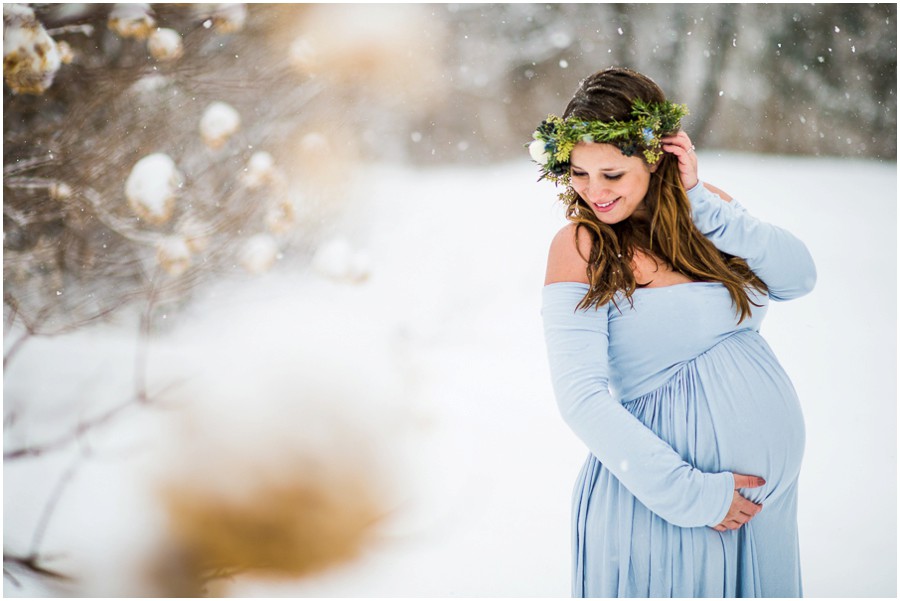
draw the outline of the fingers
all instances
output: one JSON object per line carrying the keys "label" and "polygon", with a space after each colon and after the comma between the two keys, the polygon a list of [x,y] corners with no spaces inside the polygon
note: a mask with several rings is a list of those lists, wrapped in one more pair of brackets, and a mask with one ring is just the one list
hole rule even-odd
{"label": "fingers", "polygon": [[685,132],[681,131],[674,135],[661,138],[664,150],[680,156],[694,153],[695,147],[688,136]]}
{"label": "fingers", "polygon": [[737,493],[735,493],[736,498],[732,504],[732,508],[735,509],[737,514],[747,516],[748,519],[758,514],[762,508],[762,504],[757,504],[743,497]]}
{"label": "fingers", "polygon": [[692,188],[698,183],[697,170],[698,161],[694,151],[694,147],[686,133],[681,131],[671,136],[666,136],[660,139],[663,151],[674,155],[678,160],[679,170],[682,184],[686,190]]}
{"label": "fingers", "polygon": [[748,522],[762,510],[762,505],[754,503],[735,492],[732,503],[727,514],[721,523],[713,527],[714,530],[721,532],[737,529]]}
{"label": "fingers", "polygon": [[734,473],[733,474],[735,485],[735,489],[742,488],[755,488],[763,486],[767,483],[763,478],[756,476],[745,475]]}
{"label": "fingers", "polygon": [[689,147],[685,149],[683,146],[675,144],[669,144],[663,143],[662,147],[664,151],[679,157],[689,157],[693,153],[693,149]]}

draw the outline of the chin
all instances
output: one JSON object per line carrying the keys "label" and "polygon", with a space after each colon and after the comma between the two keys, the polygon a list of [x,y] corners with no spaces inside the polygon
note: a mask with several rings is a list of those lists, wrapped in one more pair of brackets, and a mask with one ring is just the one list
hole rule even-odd
{"label": "chin", "polygon": [[599,212],[595,210],[591,210],[595,216],[600,222],[608,225],[612,225],[623,221],[629,217],[629,215],[623,215],[616,212]]}

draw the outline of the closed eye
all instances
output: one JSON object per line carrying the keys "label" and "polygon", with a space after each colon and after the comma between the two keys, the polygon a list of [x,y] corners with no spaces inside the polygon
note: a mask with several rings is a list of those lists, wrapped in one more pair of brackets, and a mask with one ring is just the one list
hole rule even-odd
{"label": "closed eye", "polygon": [[604,174],[605,179],[612,181],[618,180],[622,178],[624,174],[622,173],[618,173],[620,174],[613,174],[615,175],[608,174]]}

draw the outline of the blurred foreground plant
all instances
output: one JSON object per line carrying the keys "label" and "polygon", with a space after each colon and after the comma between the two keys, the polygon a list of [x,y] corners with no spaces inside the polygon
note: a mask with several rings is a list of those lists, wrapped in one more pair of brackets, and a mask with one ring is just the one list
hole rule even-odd
{"label": "blurred foreground plant", "polygon": [[[202,285],[261,274],[283,261],[349,283],[363,283],[370,269],[363,253],[329,251],[345,209],[354,205],[354,176],[365,144],[383,150],[376,123],[390,131],[392,121],[375,115],[423,96],[422,76],[433,54],[415,8],[376,8],[378,19],[319,5],[5,4],[4,9],[4,374],[26,343],[38,337],[67,335],[113,318],[136,322],[134,396],[85,416],[80,393],[60,390],[58,396],[71,395],[71,431],[51,437],[22,418],[33,399],[6,397],[4,418],[5,462],[38,461],[56,453],[77,456],[49,498],[30,549],[5,552],[4,566],[41,577],[56,573],[42,544],[43,534],[68,483],[89,453],[77,448],[93,431],[114,429],[130,409],[152,406],[161,385],[148,392],[146,368],[155,333],[179,326],[178,314]],[[381,511],[362,492],[344,483],[304,479],[262,483],[252,471],[242,483],[257,497],[235,504],[189,486],[162,495],[172,519],[172,551],[185,565],[160,567],[182,583],[173,594],[188,594],[218,569],[228,571],[271,566],[294,575],[349,555]],[[245,556],[236,553],[240,537],[249,537]],[[322,24],[343,23],[323,36]],[[297,58],[300,45],[310,52],[303,61]],[[336,500],[350,492],[352,503]]]}
{"label": "blurred foreground plant", "polygon": [[339,482],[330,477],[298,474],[280,481],[259,482],[250,477],[244,490],[236,496],[196,484],[184,483],[166,488],[161,495],[169,520],[168,541],[151,576],[165,596],[194,596],[211,593],[220,578],[243,574],[274,578],[296,578],[312,574],[358,556],[372,538],[384,512],[372,495],[364,474],[350,472]]}

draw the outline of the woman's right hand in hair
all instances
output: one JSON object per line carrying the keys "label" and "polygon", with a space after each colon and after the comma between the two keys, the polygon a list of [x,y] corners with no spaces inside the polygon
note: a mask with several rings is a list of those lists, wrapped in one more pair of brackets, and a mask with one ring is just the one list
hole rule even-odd
{"label": "woman's right hand in hair", "polygon": [[762,505],[753,502],[745,498],[738,493],[736,489],[743,488],[756,488],[765,485],[765,480],[759,477],[733,473],[735,490],[732,502],[727,514],[721,523],[713,527],[713,529],[722,532],[739,528],[748,522],[762,510]]}

